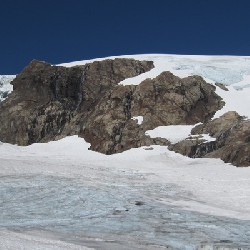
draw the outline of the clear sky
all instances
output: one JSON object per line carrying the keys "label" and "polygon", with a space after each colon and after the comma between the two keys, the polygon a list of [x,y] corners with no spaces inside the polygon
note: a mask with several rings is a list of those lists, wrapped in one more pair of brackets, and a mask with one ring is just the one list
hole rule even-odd
{"label": "clear sky", "polygon": [[157,53],[227,55],[250,55],[250,0],[116,0],[0,0],[0,74],[16,74],[33,59],[47,61],[54,64],[59,63],[115,55],[150,53]]}

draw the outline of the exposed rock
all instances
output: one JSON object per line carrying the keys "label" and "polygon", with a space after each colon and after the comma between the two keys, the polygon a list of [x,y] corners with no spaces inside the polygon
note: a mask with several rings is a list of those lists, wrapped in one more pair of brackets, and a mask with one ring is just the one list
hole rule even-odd
{"label": "exposed rock", "polygon": [[46,142],[50,140],[54,140],[72,134],[79,134],[84,124],[95,110],[102,98],[119,82],[129,77],[136,76],[153,68],[153,62],[142,62],[131,59],[117,59],[113,60],[107,60],[70,68],[52,66],[44,62],[33,60],[16,78],[12,83],[14,90],[6,100],[0,104],[0,124],[0,141],[23,145],[28,145],[35,142]]}
{"label": "exposed rock", "polygon": [[216,83],[214,84],[223,90],[226,91],[228,91],[228,89],[224,84],[220,83]]}
{"label": "exposed rock", "polygon": [[[146,131],[161,125],[190,124],[208,121],[223,104],[222,100],[215,92],[215,87],[207,83],[200,76],[194,76],[181,79],[168,72],[164,72],[154,79],[147,79],[137,86],[130,85],[126,86],[118,85],[118,83],[126,78],[136,76],[153,68],[153,63],[149,61],[139,61],[132,59],[117,59],[113,60],[106,60],[69,68],[55,66],[34,60],[19,74],[13,82],[14,90],[5,101],[0,104],[0,141],[23,145],[27,145],[37,142],[45,142],[76,134],[92,144],[90,149],[107,154],[111,154],[129,149],[133,147],[148,146],[153,144],[170,145],[166,139],[158,138],[153,139],[145,135]],[[144,116],[141,126],[131,118],[137,116]]]}
{"label": "exposed rock", "polygon": [[158,126],[163,125],[190,124],[195,124],[195,123],[208,121],[214,114],[216,110],[220,109],[224,104],[219,96],[215,94],[215,87],[207,83],[199,76],[191,76],[182,79],[173,75],[171,72],[164,72],[154,79],[148,79],[142,82],[136,89],[133,96],[133,101],[132,110],[133,116],[140,115],[144,117],[143,126],[146,130],[153,129]]}
{"label": "exposed rock", "polygon": [[218,118],[201,125],[196,126],[192,131],[192,134],[208,134],[216,138],[216,141],[207,142],[203,142],[199,140],[185,140],[178,143],[170,146],[170,149],[193,158],[198,157],[203,157],[220,158],[226,162],[232,163],[237,166],[250,166],[250,120],[246,120],[235,112],[231,111]]}
{"label": "exposed rock", "polygon": [[141,201],[135,201],[135,205],[138,206],[146,205],[145,204],[145,202]]}

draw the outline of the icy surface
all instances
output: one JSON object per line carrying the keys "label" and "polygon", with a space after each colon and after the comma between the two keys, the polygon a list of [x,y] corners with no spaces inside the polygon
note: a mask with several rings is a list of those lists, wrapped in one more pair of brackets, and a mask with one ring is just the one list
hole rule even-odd
{"label": "icy surface", "polygon": [[0,102],[4,100],[13,89],[13,86],[9,83],[16,77],[12,75],[6,75],[4,76],[0,76]]}
{"label": "icy surface", "polygon": [[[16,244],[30,245],[33,240],[38,245],[37,249],[52,240],[47,249],[52,249],[53,241],[65,248],[68,243],[73,250],[77,245],[105,249],[159,249],[163,246],[175,249],[196,249],[202,245],[210,246],[247,247],[250,243],[250,173],[249,168],[236,168],[219,160],[211,159],[191,159],[169,151],[166,147],[152,146],[153,150],[133,149],[117,155],[108,156],[87,150],[90,145],[76,135],[59,141],[45,144],[36,144],[26,147],[19,147],[7,144],[0,145],[0,184],[1,188],[0,197],[0,237],[4,239],[4,246]],[[39,237],[39,244],[35,240]]]}

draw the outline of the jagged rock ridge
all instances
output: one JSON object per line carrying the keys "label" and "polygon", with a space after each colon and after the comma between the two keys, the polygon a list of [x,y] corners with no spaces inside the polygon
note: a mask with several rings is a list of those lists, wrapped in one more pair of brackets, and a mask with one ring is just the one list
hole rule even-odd
{"label": "jagged rock ridge", "polygon": [[[47,63],[34,60],[13,80],[13,91],[5,101],[0,104],[0,141],[21,145],[27,145],[37,142],[47,142],[51,140],[56,140],[69,135],[79,135],[92,144],[90,149],[110,155],[119,152],[135,147],[154,144],[169,145],[167,140],[160,138],[153,139],[145,135],[146,131],[161,125],[194,124],[200,122],[208,124],[216,111],[220,109],[224,104],[220,97],[215,93],[215,87],[207,83],[200,76],[192,76],[181,79],[166,71],[153,79],[147,79],[137,86],[133,85],[122,86],[117,84],[126,78],[133,77],[151,70],[154,66],[152,61],[140,61],[132,59],[121,59],[106,60],[68,68],[57,66],[52,66]],[[139,125],[131,118],[135,116],[144,116],[143,124]],[[175,150],[181,152],[176,145]],[[196,155],[189,156],[203,156],[202,154]]]}

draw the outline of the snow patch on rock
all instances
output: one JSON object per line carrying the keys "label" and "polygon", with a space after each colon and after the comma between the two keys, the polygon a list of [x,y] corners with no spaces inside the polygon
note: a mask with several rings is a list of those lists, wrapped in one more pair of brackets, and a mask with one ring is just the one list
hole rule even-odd
{"label": "snow patch on rock", "polygon": [[152,138],[158,138],[156,137],[164,138],[168,140],[172,143],[177,143],[185,139],[189,136],[190,136],[192,128],[196,125],[170,125],[168,126],[161,126],[154,128],[156,129],[146,131],[145,134],[148,135]]}
{"label": "snow patch on rock", "polygon": [[143,116],[135,116],[130,119],[137,121],[137,124],[140,125],[142,124],[143,120]]}

